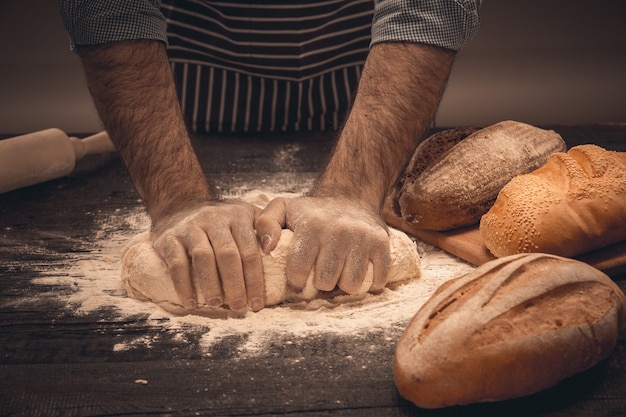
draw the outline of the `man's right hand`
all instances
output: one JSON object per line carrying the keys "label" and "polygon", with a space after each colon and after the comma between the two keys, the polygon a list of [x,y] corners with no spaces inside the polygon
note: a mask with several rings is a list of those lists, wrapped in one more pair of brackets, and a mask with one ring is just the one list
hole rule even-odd
{"label": "man's right hand", "polygon": [[261,254],[253,228],[257,208],[246,203],[234,201],[216,201],[192,146],[182,114],[170,66],[164,45],[158,41],[137,39],[110,43],[79,48],[89,88],[105,127],[116,146],[143,201],[153,222],[153,245],[168,266],[177,292],[183,305],[190,310],[194,309],[201,293],[209,305],[218,306],[225,304],[238,312],[249,306],[254,312],[263,308],[265,299]]}
{"label": "man's right hand", "polygon": [[265,298],[263,268],[259,244],[253,227],[258,208],[238,200],[208,202],[157,220],[152,227],[153,246],[166,263],[178,295],[185,308],[191,311],[195,309],[201,292],[207,304],[215,308],[225,304],[234,311],[243,311],[249,306],[254,312],[264,308]]}

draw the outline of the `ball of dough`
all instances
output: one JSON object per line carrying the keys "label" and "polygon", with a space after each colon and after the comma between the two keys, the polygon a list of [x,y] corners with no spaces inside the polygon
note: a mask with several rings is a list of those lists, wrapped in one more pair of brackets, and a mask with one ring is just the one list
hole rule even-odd
{"label": "ball of dough", "polygon": [[[177,295],[166,265],[153,248],[149,231],[137,235],[131,239],[122,254],[121,271],[122,279],[130,297],[155,303],[173,314],[190,314],[184,308]],[[285,270],[287,252],[293,235],[292,231],[284,229],[276,249],[262,257],[265,280],[266,306],[272,306],[287,302],[301,302],[323,297],[330,298],[339,295],[346,296],[344,292],[338,290],[320,293],[313,285],[313,273],[309,277],[303,291],[296,291],[288,285]],[[390,245],[391,261],[387,284],[399,283],[419,277],[421,273],[419,256],[415,242],[402,232],[390,228]],[[201,292],[197,291],[198,295],[198,307],[192,314],[214,317],[227,317],[229,309],[211,307],[207,305]],[[370,263],[363,285],[351,295],[359,297],[367,293],[373,281],[373,267]],[[350,297],[337,297],[338,300],[347,301]]]}

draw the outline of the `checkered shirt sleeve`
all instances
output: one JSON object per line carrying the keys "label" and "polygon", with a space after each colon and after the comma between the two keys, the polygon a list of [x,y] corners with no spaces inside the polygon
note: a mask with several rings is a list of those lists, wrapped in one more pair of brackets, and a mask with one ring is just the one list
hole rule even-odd
{"label": "checkered shirt sleeve", "polygon": [[479,10],[482,0],[376,0],[372,29],[371,45],[383,42],[412,42],[425,43],[457,51],[478,31],[480,24]]}
{"label": "checkered shirt sleeve", "polygon": [[64,26],[70,38],[71,47],[92,45],[121,40],[140,39],[149,39],[160,40],[167,44],[166,21],[160,10],[160,0],[59,0],[59,8]]}

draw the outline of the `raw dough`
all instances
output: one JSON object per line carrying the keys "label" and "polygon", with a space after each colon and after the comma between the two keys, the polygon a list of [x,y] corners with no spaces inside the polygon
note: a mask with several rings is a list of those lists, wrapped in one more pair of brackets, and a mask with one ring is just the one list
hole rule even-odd
{"label": "raw dough", "polygon": [[[133,237],[122,254],[122,278],[129,296],[141,300],[152,301],[173,314],[190,314],[181,305],[164,262],[157,254],[152,246],[149,232],[144,232]],[[288,287],[285,272],[285,258],[293,233],[289,230],[283,230],[280,240],[276,249],[269,254],[263,256],[263,264],[265,276],[266,305],[271,306],[286,302],[299,302],[312,300],[316,298],[326,298],[335,302],[343,302],[361,298],[367,293],[373,278],[373,270],[371,262],[363,286],[354,294],[347,295],[339,290],[320,293],[312,286],[312,276],[310,276],[303,291],[297,292]],[[388,276],[388,285],[403,282],[419,277],[421,273],[420,260],[415,243],[404,233],[390,228],[390,247],[392,259]],[[192,314],[214,317],[227,317],[229,309],[217,308],[207,306],[203,297],[198,294],[198,307]]]}

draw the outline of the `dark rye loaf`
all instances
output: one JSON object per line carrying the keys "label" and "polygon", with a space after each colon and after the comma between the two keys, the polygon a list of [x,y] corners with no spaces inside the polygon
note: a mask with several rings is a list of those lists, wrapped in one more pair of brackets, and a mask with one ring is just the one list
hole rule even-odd
{"label": "dark rye loaf", "polygon": [[416,150],[399,181],[399,188],[395,191],[392,200],[397,212],[409,223],[417,228],[433,230],[447,230],[477,224],[494,202],[499,192],[514,176],[530,172],[542,166],[551,154],[566,150],[566,144],[558,133],[515,121],[504,121],[479,130],[452,130],[436,134],[426,139]]}

